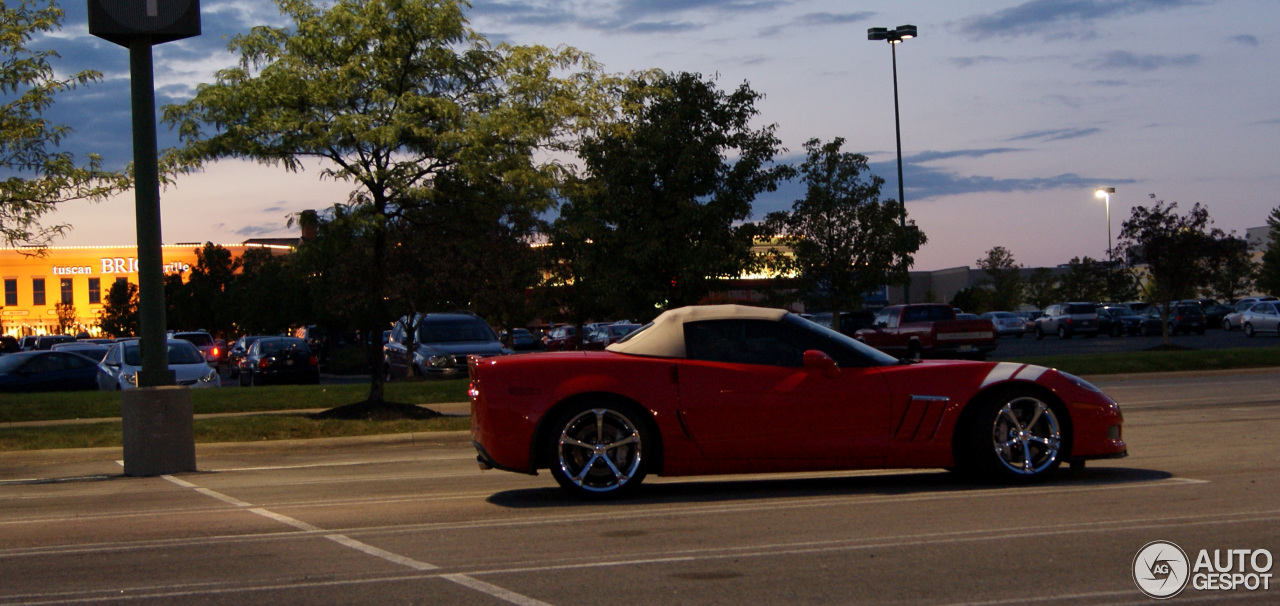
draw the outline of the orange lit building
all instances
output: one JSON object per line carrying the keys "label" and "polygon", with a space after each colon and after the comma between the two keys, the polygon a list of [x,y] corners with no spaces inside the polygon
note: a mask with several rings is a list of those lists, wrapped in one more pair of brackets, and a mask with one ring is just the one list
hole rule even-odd
{"label": "orange lit building", "polygon": [[[0,333],[17,337],[29,335],[60,334],[57,303],[69,303],[74,307],[75,321],[69,333],[87,332],[97,336],[98,317],[111,286],[119,280],[138,284],[136,245],[113,247],[48,247],[38,256],[35,249],[0,249],[0,280],[3,284],[3,296],[0,300]],[[204,245],[191,243],[162,246],[162,255],[165,275],[178,274],[186,277],[197,262],[196,250]],[[294,239],[266,239],[222,246],[238,259],[247,248],[269,248],[283,253],[293,250]]]}

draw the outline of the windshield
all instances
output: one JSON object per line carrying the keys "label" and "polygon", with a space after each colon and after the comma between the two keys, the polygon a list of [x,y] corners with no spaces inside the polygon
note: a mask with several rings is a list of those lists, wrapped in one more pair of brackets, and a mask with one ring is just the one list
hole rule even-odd
{"label": "windshield", "polygon": [[213,346],[214,342],[211,336],[205,333],[181,333],[179,334],[175,334],[173,338],[187,341],[199,347]]}
{"label": "windshield", "polygon": [[429,323],[419,326],[416,340],[420,343],[439,343],[489,341],[495,341],[496,337],[488,325],[480,321],[468,320]]}
{"label": "windshield", "polygon": [[[194,345],[185,341],[168,341],[168,365],[205,364],[204,357]],[[130,344],[125,346],[124,355],[124,364],[131,366],[141,366],[141,358],[138,344]]]}
{"label": "windshield", "polygon": [[0,373],[9,373],[13,372],[28,360],[31,356],[23,355],[18,355],[14,355],[0,356]]}

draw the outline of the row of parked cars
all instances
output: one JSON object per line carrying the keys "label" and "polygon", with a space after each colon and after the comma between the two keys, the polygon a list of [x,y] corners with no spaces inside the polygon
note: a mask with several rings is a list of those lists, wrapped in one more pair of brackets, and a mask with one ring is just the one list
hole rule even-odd
{"label": "row of parked cars", "polygon": [[[1045,310],[1017,312],[1001,311],[984,313],[979,316],[991,320],[999,336],[1020,336],[1029,333],[1040,339],[1049,336],[1067,339],[1077,336],[1092,337],[1103,334],[1115,337],[1162,334],[1163,327],[1162,306],[1158,304],[1128,303],[1064,302],[1048,306]],[[1275,297],[1247,297],[1232,304],[1221,304],[1211,299],[1172,301],[1168,315],[1170,334],[1204,334],[1207,329],[1220,327],[1226,330],[1243,330],[1248,337],[1260,332],[1280,332],[1280,304]]]}
{"label": "row of parked cars", "polygon": [[[0,391],[122,390],[135,388],[142,363],[139,343],[136,338],[112,339],[81,339],[65,336],[55,340],[38,337],[32,349],[22,350],[20,341],[17,349],[0,356]],[[234,368],[243,386],[270,383],[317,383],[319,379],[318,360],[302,339],[284,336],[241,338],[231,348],[202,331],[167,333],[166,352],[168,367],[174,374],[176,384],[196,388],[211,388],[221,386],[220,365],[226,364],[235,356]],[[46,350],[39,347],[41,341],[53,341]]]}

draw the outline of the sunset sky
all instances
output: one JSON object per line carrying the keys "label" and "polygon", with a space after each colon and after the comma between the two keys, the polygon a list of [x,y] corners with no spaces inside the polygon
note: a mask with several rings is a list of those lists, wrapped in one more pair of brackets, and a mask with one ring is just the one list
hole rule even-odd
{"label": "sunset sky", "polygon": [[[1087,0],[976,1],[910,0],[475,0],[469,14],[472,26],[495,43],[570,45],[593,54],[610,73],[653,68],[714,75],[724,90],[746,82],[763,95],[759,124],[776,124],[789,162],[799,162],[806,139],[845,137],[847,150],[870,156],[873,172],[885,179],[884,197],[897,197],[892,68],[889,44],[867,40],[867,28],[916,24],[920,36],[897,47],[907,209],[930,240],[916,258],[919,271],[971,265],[992,246],[1005,246],[1025,266],[1058,265],[1078,256],[1106,257],[1107,233],[1105,205],[1092,194],[1097,187],[1113,187],[1111,218],[1114,235],[1132,208],[1159,200],[1205,204],[1218,227],[1242,235],[1280,205],[1280,77],[1280,2],[1264,0]],[[297,235],[285,227],[288,214],[345,200],[348,187],[320,181],[315,167],[301,174],[225,160],[162,191],[164,242],[238,242],[248,238]],[[77,154],[97,152],[114,168],[131,160],[128,50],[88,35],[84,0],[62,4],[67,16],[62,30],[32,44],[60,52],[54,66],[63,74],[88,68],[103,71],[105,80],[63,96],[49,117],[76,130],[63,146]],[[203,36],[155,47],[157,105],[184,101],[218,69],[232,65],[227,39],[257,24],[282,23],[273,3],[258,0],[201,0]],[[60,245],[115,245],[135,243],[131,193],[106,202],[68,204],[48,219],[74,226]],[[788,207],[801,190],[795,183],[756,201],[754,218]],[[160,128],[160,148],[177,145],[176,136]]]}

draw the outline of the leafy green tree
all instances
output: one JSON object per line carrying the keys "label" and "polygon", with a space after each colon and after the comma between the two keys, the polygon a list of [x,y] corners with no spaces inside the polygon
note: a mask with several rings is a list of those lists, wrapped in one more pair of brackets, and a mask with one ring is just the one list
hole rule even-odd
{"label": "leafy green tree", "polygon": [[805,197],[794,202],[791,210],[772,213],[765,219],[762,230],[793,251],[791,255],[782,254],[776,247],[769,252],[768,264],[777,271],[798,273],[801,291],[807,305],[817,309],[830,309],[836,319],[843,310],[862,308],[863,295],[886,285],[903,283],[913,255],[927,239],[911,222],[904,228],[901,222],[905,211],[898,201],[881,201],[879,197],[883,179],[870,173],[865,155],[841,151],[845,139],[837,137],[827,144],[813,138],[806,142],[807,157],[797,171],[806,187]]}
{"label": "leafy green tree", "polygon": [[[321,6],[307,0],[276,0],[290,27],[261,26],[231,40],[229,49],[240,58],[237,66],[219,71],[213,84],[202,85],[188,103],[164,108],[165,121],[177,126],[186,146],[168,159],[188,169],[224,156],[246,158],[296,171],[310,158],[325,164],[320,176],[351,183],[353,189],[341,214],[335,214],[324,231],[330,240],[302,245],[342,251],[330,259],[330,274],[347,277],[340,287],[353,294],[324,301],[325,312],[369,335],[380,334],[398,314],[388,268],[394,230],[404,211],[437,202],[436,181],[447,174],[469,181],[496,180],[547,207],[563,171],[553,160],[535,160],[538,151],[562,149],[598,113],[596,101],[612,102],[590,58],[572,48],[493,46],[467,25],[463,0],[341,0]],[[383,401],[380,339],[366,339],[366,360],[372,375],[368,403]]]}
{"label": "leafy green tree", "polygon": [[1024,289],[1024,300],[1036,308],[1041,310],[1061,299],[1058,288],[1059,280],[1052,269],[1040,267],[1032,270],[1031,274],[1027,279]]}
{"label": "leafy green tree", "polygon": [[1223,302],[1230,302],[1252,291],[1258,270],[1252,259],[1247,240],[1230,235],[1214,242],[1209,251],[1210,279],[1207,293]]}
{"label": "leafy green tree", "polygon": [[1169,345],[1168,316],[1173,300],[1193,298],[1201,288],[1207,286],[1211,279],[1211,268],[1206,251],[1226,235],[1219,229],[1213,228],[1207,209],[1197,203],[1184,215],[1177,213],[1177,202],[1167,204],[1158,200],[1153,207],[1135,206],[1132,211],[1131,217],[1123,223],[1120,235],[1121,246],[1126,252],[1130,263],[1144,265],[1149,278],[1141,284],[1146,300],[1160,305],[1165,344]]}
{"label": "leafy green tree", "polygon": [[978,287],[967,287],[957,292],[948,304],[954,307],[972,313],[980,313],[990,310],[992,307],[989,300],[992,294],[989,289]]}
{"label": "leafy green tree", "polygon": [[275,255],[267,248],[248,248],[240,259],[241,271],[235,278],[232,291],[232,309],[234,313],[231,322],[238,334],[278,334],[295,325],[312,323],[312,308],[307,286],[298,273],[296,260],[287,255]]}
{"label": "leafy green tree", "polygon": [[1273,209],[1267,219],[1268,228],[1267,247],[1263,254],[1256,281],[1257,288],[1265,293],[1280,293],[1280,207]]}
{"label": "leafy green tree", "polygon": [[0,170],[5,176],[0,182],[0,243],[10,246],[45,246],[71,227],[65,224],[41,225],[41,219],[55,210],[58,204],[73,200],[99,200],[129,187],[129,179],[123,174],[102,170],[99,156],[92,154],[81,164],[68,152],[56,151],[57,146],[71,131],[70,126],[51,123],[43,116],[55,102],[58,94],[101,79],[100,72],[88,70],[61,78],[51,63],[60,56],[53,50],[33,51],[27,46],[34,35],[58,31],[64,12],[52,1],[20,0],[0,5]]}
{"label": "leafy green tree", "polygon": [[1109,272],[1107,263],[1087,256],[1073,258],[1068,262],[1067,272],[1061,276],[1057,292],[1064,301],[1098,302],[1111,300],[1107,288],[1107,276]]}
{"label": "leafy green tree", "polygon": [[76,310],[73,304],[68,303],[59,302],[55,304],[55,312],[57,317],[59,332],[61,334],[71,334],[76,325]]}
{"label": "leafy green tree", "polygon": [[755,227],[742,222],[749,217],[755,195],[776,189],[777,182],[789,174],[789,167],[770,164],[780,145],[772,127],[752,128],[760,96],[745,83],[730,92],[721,91],[712,80],[695,73],[632,77],[623,97],[621,117],[584,140],[579,151],[588,175],[568,191],[568,208],[561,210],[576,225],[552,227],[558,234],[572,233],[591,242],[582,252],[594,260],[586,264],[581,257],[574,263],[575,287],[592,288],[593,280],[621,316],[639,320],[650,318],[664,309],[699,303],[721,278],[738,277],[750,263]]}
{"label": "leafy green tree", "polygon": [[1016,310],[1023,303],[1024,287],[1021,275],[1021,266],[1015,260],[1012,252],[1001,246],[996,246],[987,251],[986,256],[975,261],[986,275],[983,283],[991,288],[986,303],[990,308],[974,308],[978,311]]}
{"label": "leafy green tree", "polygon": [[98,324],[103,333],[118,338],[136,335],[138,331],[138,288],[136,284],[120,280],[112,283],[104,300],[103,306],[99,313]]}
{"label": "leafy green tree", "polygon": [[207,243],[200,248],[195,249],[197,260],[191,271],[175,304],[181,324],[174,325],[181,330],[203,329],[218,337],[227,337],[234,331],[233,318],[236,313],[234,285],[237,271],[241,268],[241,260],[236,258],[224,247],[211,243]]}

